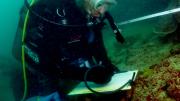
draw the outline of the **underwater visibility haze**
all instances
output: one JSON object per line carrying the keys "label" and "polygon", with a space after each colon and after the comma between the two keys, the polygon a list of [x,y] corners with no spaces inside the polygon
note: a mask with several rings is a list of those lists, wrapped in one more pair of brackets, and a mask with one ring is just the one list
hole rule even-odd
{"label": "underwater visibility haze", "polygon": [[[145,20],[141,21],[118,26],[121,32],[125,39],[125,43],[121,44],[115,38],[112,30],[108,24],[102,29],[104,43],[108,56],[113,64],[117,66],[119,70],[125,71],[132,70],[139,70],[138,76],[134,86],[131,92],[135,92],[131,96],[131,101],[156,101],[164,101],[164,99],[169,99],[168,101],[180,101],[180,78],[180,25],[178,21],[180,17],[175,14],[170,14]],[[24,0],[1,0],[0,7],[0,101],[19,101],[23,97],[24,87],[21,60],[18,60],[13,56],[12,51],[18,25],[20,18],[20,11],[24,4]],[[120,23],[125,21],[152,14],[161,12],[180,7],[174,4],[173,0],[117,0],[117,5],[114,6],[110,11],[116,23]],[[126,96],[120,96],[119,99],[129,99],[128,97],[130,91],[125,91],[123,95],[128,95]],[[171,77],[172,79],[168,78]]]}

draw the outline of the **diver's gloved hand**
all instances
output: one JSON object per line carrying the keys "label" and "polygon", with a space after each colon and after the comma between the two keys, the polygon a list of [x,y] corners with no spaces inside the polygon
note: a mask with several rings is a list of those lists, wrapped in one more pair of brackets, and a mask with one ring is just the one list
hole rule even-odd
{"label": "diver's gloved hand", "polygon": [[87,77],[87,81],[92,81],[96,83],[102,84],[107,83],[110,81],[112,76],[113,76],[114,72],[114,70],[112,70],[109,68],[102,65],[98,65],[100,64],[96,65],[92,67],[88,70]]}
{"label": "diver's gloved hand", "polygon": [[25,101],[62,101],[62,99],[61,99],[59,94],[57,93],[59,92],[55,92],[53,93],[49,94],[51,95],[43,96],[36,96],[28,99]]}

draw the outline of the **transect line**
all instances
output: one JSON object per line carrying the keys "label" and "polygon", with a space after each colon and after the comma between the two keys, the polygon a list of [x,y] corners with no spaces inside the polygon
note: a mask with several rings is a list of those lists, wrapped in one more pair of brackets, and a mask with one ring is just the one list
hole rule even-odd
{"label": "transect line", "polygon": [[118,23],[117,24],[118,26],[132,23],[144,20],[153,18],[161,16],[170,14],[180,12],[180,7],[178,8],[177,8],[165,11],[153,14],[148,15],[141,17],[129,20]]}

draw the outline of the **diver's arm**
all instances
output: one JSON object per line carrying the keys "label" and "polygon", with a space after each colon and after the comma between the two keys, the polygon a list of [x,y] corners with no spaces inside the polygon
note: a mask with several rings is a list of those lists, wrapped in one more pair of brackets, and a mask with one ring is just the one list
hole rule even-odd
{"label": "diver's arm", "polygon": [[117,41],[123,43],[125,42],[125,40],[121,33],[120,32],[116,24],[115,23],[113,18],[109,12],[105,12],[104,17],[105,18],[107,19],[113,31],[116,36]]}
{"label": "diver's arm", "polygon": [[64,79],[75,80],[80,81],[84,81],[85,79],[84,80],[85,74],[88,70],[89,71],[87,76],[86,80],[89,81],[97,83],[106,83],[110,80],[112,75],[113,75],[113,72],[110,71],[108,67],[107,69],[104,65],[100,64],[97,64],[93,65],[90,67],[85,66],[81,67],[76,65],[72,65],[69,63],[63,63],[63,65],[62,63],[60,67],[60,63],[58,66],[57,64],[59,71],[58,69],[59,73],[59,77]]}

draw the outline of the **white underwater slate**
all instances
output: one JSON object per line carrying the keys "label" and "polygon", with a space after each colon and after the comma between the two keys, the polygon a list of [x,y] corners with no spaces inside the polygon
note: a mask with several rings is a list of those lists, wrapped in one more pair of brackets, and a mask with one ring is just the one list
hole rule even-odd
{"label": "white underwater slate", "polygon": [[[88,85],[94,90],[98,92],[110,92],[115,90],[121,87],[125,84],[130,80],[132,80],[133,74],[134,76],[133,82],[134,81],[137,75],[138,71],[139,70],[135,70],[133,71],[129,71],[120,73],[113,75],[113,76],[110,82],[106,84],[102,85],[103,84],[97,84],[92,82],[88,82]],[[84,82],[82,82],[74,88],[68,95],[74,95],[83,94],[87,94],[94,93],[92,92],[85,86]],[[127,85],[120,90],[126,90],[131,89],[131,85],[129,84]],[[135,76],[134,74],[135,72]]]}

